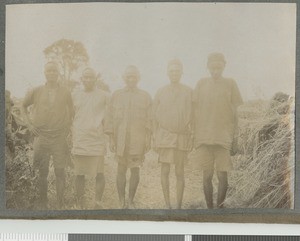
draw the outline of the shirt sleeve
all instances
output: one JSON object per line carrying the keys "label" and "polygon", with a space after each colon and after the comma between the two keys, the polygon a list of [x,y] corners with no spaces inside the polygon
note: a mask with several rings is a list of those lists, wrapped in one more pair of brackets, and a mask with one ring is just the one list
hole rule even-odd
{"label": "shirt sleeve", "polygon": [[236,83],[233,79],[232,81],[232,86],[231,101],[233,105],[233,106],[237,107],[243,104],[243,100],[241,96],[240,92]]}

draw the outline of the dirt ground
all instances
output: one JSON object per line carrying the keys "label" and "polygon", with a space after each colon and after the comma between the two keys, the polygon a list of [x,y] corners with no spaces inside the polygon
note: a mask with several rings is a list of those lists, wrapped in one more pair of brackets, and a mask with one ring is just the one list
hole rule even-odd
{"label": "dirt ground", "polygon": [[[158,156],[154,151],[150,151],[146,156],[144,163],[140,170],[140,184],[139,184],[135,199],[135,205],[137,209],[164,209],[165,205],[160,181],[160,165],[158,162]],[[185,188],[182,209],[202,209],[206,207],[202,186],[202,176],[201,171],[195,169],[194,161],[190,157],[185,166]],[[105,189],[102,200],[103,209],[120,209],[119,205],[116,184],[116,176],[117,164],[112,153],[107,155],[105,162],[105,171],[104,173],[106,182]],[[67,176],[66,205],[66,209],[77,209],[75,205],[74,176],[71,169],[67,169]],[[94,209],[95,184],[95,180],[90,178],[86,182],[86,199],[87,209]],[[49,176],[49,191],[48,189],[49,205],[49,209],[56,209],[55,177],[51,169]],[[170,194],[172,207],[176,207],[176,181],[174,169],[173,165],[170,174]],[[128,183],[127,181],[126,192],[126,196],[128,200]],[[127,179],[129,182],[130,172],[128,169],[127,175]],[[214,178],[214,186],[216,186],[216,178]],[[214,191],[216,197],[216,187]]]}

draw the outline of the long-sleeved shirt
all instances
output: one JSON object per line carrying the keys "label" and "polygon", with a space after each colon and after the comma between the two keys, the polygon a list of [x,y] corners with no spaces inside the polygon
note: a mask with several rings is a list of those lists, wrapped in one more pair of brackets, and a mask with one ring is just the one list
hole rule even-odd
{"label": "long-sleeved shirt", "polygon": [[151,129],[151,115],[152,101],[150,95],[146,92],[137,88],[131,89],[126,87],[113,93],[107,117],[105,123],[105,133],[112,134],[116,144],[116,154],[119,156],[124,156],[125,154],[134,155],[144,155],[147,142],[147,138],[149,138],[149,133]]}
{"label": "long-sleeved shirt", "polygon": [[70,92],[64,87],[58,85],[58,87],[53,89],[49,88],[47,84],[36,88],[29,92],[27,94],[23,101],[23,107],[26,108],[32,105],[33,107],[33,125],[38,129],[41,136],[50,137],[55,137],[60,135],[64,132],[70,127],[72,118],[74,113],[72,98]]}
{"label": "long-sleeved shirt", "polygon": [[189,87],[180,83],[177,84],[170,84],[160,89],[155,96],[153,108],[155,126],[157,127],[155,131],[155,144],[157,148],[178,148],[181,150],[190,150],[190,141],[192,114],[192,89]]}
{"label": "long-sleeved shirt", "polygon": [[215,80],[211,78],[206,78],[199,81],[194,91],[193,99],[195,103],[195,129],[194,133],[195,147],[198,147],[202,144],[215,144],[220,145],[227,149],[231,149],[233,138],[237,123],[237,118],[236,114],[237,107],[243,103],[243,101],[236,83],[233,79],[226,78],[222,78],[218,80]]}

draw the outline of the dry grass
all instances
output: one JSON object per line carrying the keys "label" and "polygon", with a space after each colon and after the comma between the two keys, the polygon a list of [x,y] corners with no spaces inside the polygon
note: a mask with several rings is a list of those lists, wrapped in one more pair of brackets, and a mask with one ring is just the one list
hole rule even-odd
{"label": "dry grass", "polygon": [[[294,141],[293,134],[294,126],[292,114],[283,116],[277,115],[275,109],[269,109],[270,103],[262,101],[248,102],[239,110],[239,125],[240,129],[239,144],[239,154],[233,157],[234,169],[229,175],[229,188],[225,206],[229,208],[291,208],[293,196],[291,184],[293,181],[291,176],[294,166]],[[6,157],[6,178],[7,207],[15,209],[34,209],[37,198],[36,181],[32,168],[32,146],[18,149],[15,158]],[[136,207],[142,209],[161,209],[165,207],[160,181],[160,166],[157,160],[157,154],[151,150],[147,155],[141,171],[141,181],[136,196]],[[199,209],[206,208],[202,187],[202,172],[194,169],[192,154],[190,160],[186,165],[185,172],[186,184],[183,203],[183,209]],[[117,165],[112,154],[108,153],[105,162],[106,187],[103,197],[103,208],[108,209],[114,209],[119,208],[116,186],[116,175]],[[66,201],[66,209],[76,209],[74,193],[74,180],[73,169],[67,168],[67,184],[65,197]],[[48,193],[50,209],[56,209],[55,175],[51,166],[48,179],[49,187]],[[259,143],[259,134],[263,127],[271,123],[278,124],[273,138]],[[86,196],[88,208],[93,209],[95,180],[91,179],[86,182]],[[172,203],[175,204],[175,192],[176,182],[173,168],[170,179]],[[217,188],[217,180],[214,176],[214,196],[216,196]],[[289,105],[293,106],[294,102]]]}
{"label": "dry grass", "polygon": [[[279,115],[275,109],[269,109],[269,103],[260,103],[245,105],[240,111],[240,136],[239,143],[240,155],[233,157],[235,169],[232,173],[230,179],[230,188],[226,202],[232,206],[238,207],[261,208],[291,208],[293,196],[291,184],[294,180],[291,180],[291,174],[294,168],[294,139],[293,135],[294,129],[294,118],[292,109],[287,115]],[[259,137],[263,129],[265,130],[267,126],[273,129],[272,138],[267,138],[262,141]],[[294,107],[294,102],[289,104]]]}

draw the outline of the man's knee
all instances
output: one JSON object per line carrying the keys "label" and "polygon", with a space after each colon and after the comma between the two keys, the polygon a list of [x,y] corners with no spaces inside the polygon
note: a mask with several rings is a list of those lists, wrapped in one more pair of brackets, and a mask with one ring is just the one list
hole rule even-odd
{"label": "man's knee", "polygon": [[63,179],[65,178],[65,172],[64,168],[55,168],[54,170],[56,178]]}
{"label": "man's knee", "polygon": [[118,177],[126,177],[127,167],[124,165],[119,163],[118,165],[117,172]]}
{"label": "man's knee", "polygon": [[140,170],[140,168],[138,167],[133,167],[135,168],[131,168],[131,176],[134,178],[139,178],[140,174],[139,176]]}
{"label": "man's knee", "polygon": [[228,176],[226,171],[220,171],[218,172],[217,173],[218,178],[220,184],[221,182],[222,184],[228,186]]}
{"label": "man's knee", "polygon": [[204,183],[210,183],[212,182],[213,174],[213,170],[207,170],[203,171],[203,179]]}
{"label": "man's knee", "polygon": [[161,176],[164,177],[168,177],[170,172],[170,164],[166,163],[162,163],[161,166]]}
{"label": "man's knee", "polygon": [[175,172],[177,180],[181,180],[180,181],[184,180],[184,168],[183,163],[180,163],[176,165],[175,168]]}
{"label": "man's knee", "polygon": [[102,173],[97,173],[96,177],[96,181],[99,182],[104,181],[104,174]]}
{"label": "man's knee", "polygon": [[38,169],[39,173],[38,176],[39,174],[39,178],[40,180],[47,179],[49,171],[48,168],[40,168]]}

